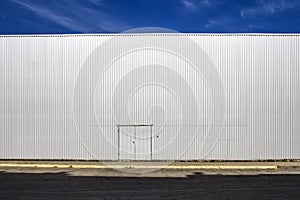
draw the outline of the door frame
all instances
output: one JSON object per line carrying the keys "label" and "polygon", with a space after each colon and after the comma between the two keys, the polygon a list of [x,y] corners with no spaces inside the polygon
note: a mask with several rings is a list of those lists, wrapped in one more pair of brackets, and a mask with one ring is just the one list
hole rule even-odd
{"label": "door frame", "polygon": [[[134,128],[134,132],[136,135],[136,128],[139,127],[150,127],[150,160],[152,160],[152,153],[153,155],[152,145],[153,143],[152,138],[153,124],[125,124],[121,125],[115,125],[117,126],[118,142],[118,161],[120,161],[120,133],[121,135],[120,130],[123,127],[132,127]],[[133,160],[136,161],[136,159]]]}

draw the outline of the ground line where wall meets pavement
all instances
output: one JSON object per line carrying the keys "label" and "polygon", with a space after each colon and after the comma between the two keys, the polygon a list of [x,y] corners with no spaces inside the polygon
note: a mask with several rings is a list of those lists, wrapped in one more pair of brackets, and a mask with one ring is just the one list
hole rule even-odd
{"label": "ground line where wall meets pavement", "polygon": [[27,164],[5,163],[0,163],[0,167],[9,167],[30,168],[62,168],[67,169],[65,168],[86,169],[113,169],[111,168],[118,169],[128,169],[126,168],[135,169],[188,169],[192,170],[201,169],[242,169],[246,170],[251,169],[257,169],[266,170],[271,169],[275,170],[279,167],[276,165],[182,165],[178,165],[162,166],[156,165],[158,166],[152,165],[130,165],[126,164],[122,165],[114,165],[110,166],[102,165],[83,165],[77,164],[73,165],[67,164],[41,164],[37,163]]}

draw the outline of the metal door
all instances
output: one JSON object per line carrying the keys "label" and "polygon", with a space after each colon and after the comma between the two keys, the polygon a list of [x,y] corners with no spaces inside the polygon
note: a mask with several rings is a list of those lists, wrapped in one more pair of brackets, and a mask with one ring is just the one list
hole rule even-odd
{"label": "metal door", "polygon": [[119,160],[152,160],[152,125],[119,125],[118,128],[118,156]]}

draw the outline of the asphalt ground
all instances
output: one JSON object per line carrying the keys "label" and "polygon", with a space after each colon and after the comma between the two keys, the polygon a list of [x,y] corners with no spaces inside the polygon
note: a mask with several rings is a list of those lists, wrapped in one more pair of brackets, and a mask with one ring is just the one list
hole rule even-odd
{"label": "asphalt ground", "polygon": [[[70,167],[63,168],[51,167],[0,167],[0,199],[300,199],[300,162],[276,162],[277,169],[205,169],[201,170],[197,169],[158,169],[145,173],[140,173],[137,171],[126,172],[114,169],[103,168],[103,169],[74,168]],[[176,166],[182,165],[186,166],[203,165],[210,166],[237,165],[247,165],[259,166],[275,164],[274,162],[269,163],[265,162],[237,163],[208,163],[188,162],[186,163],[176,163],[171,165]],[[0,163],[22,163],[33,164],[38,162],[19,161],[0,161]],[[75,162],[47,162],[49,164],[61,164],[74,165]],[[101,165],[98,163],[86,163],[76,162],[79,165]],[[126,163],[127,166],[133,163]],[[46,162],[39,162],[42,164]]]}

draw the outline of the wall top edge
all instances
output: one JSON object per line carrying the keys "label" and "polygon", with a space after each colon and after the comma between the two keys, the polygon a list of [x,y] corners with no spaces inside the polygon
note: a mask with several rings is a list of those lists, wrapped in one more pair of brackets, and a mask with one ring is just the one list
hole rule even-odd
{"label": "wall top edge", "polygon": [[300,36],[300,33],[112,33],[114,34],[111,33],[107,34],[19,34],[13,35],[6,34],[8,35],[1,35],[0,33],[0,38],[19,37],[88,37],[97,36],[102,37],[123,36],[151,36],[155,35],[162,36]]}

